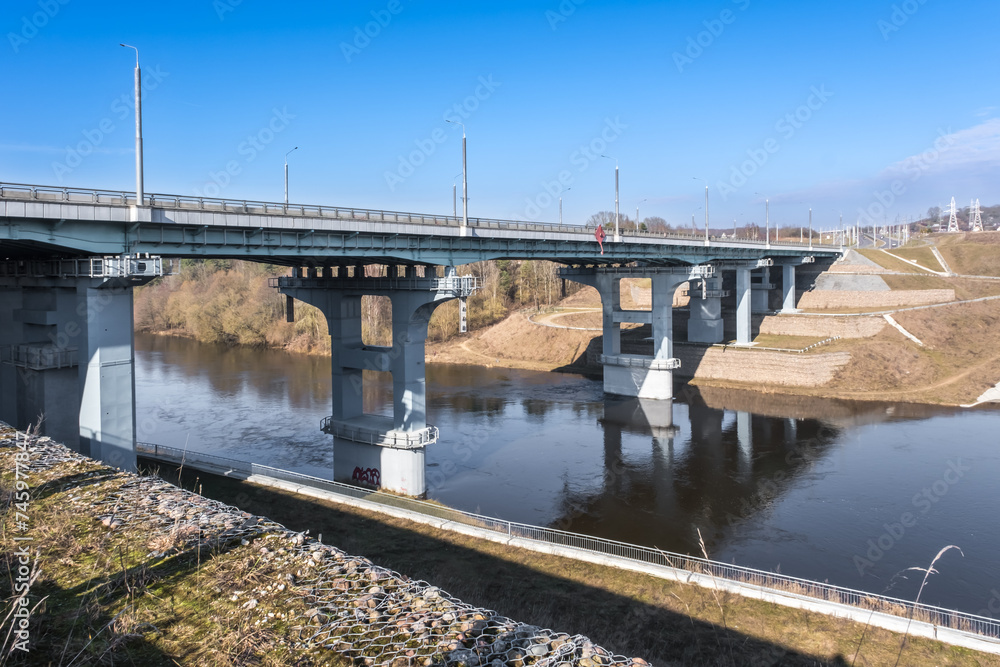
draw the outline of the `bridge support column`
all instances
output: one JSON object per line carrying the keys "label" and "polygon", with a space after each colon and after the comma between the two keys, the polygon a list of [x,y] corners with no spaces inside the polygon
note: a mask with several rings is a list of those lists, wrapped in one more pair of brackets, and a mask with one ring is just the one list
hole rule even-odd
{"label": "bridge support column", "polygon": [[[680,366],[680,361],[672,356],[672,306],[674,293],[679,284],[713,274],[711,267],[649,267],[566,269],[560,271],[561,277],[595,287],[601,296],[603,321],[603,352],[600,359],[604,372],[604,391],[609,394],[648,399],[671,400],[673,395],[672,371]],[[652,284],[652,311],[622,310],[620,303],[620,280],[625,277],[648,278]],[[622,348],[620,323],[651,324],[653,343],[653,356],[623,353]]]}
{"label": "bridge support column", "polygon": [[753,285],[753,290],[751,296],[751,310],[755,313],[762,313],[770,310],[769,302],[770,290],[775,287],[770,281],[770,271],[769,267],[763,267],[758,275],[759,281]]}
{"label": "bridge support column", "polygon": [[[426,392],[424,351],[428,322],[435,307],[449,299],[468,296],[476,287],[475,277],[458,277],[450,268],[444,278],[435,278],[428,271],[423,278],[408,269],[402,278],[394,272],[383,278],[367,278],[357,269],[354,277],[279,278],[272,283],[284,294],[316,306],[327,318],[331,335],[333,414],[322,421],[321,430],[334,437],[334,480],[389,490],[403,495],[420,496],[426,492],[425,471],[425,452],[427,446],[437,441],[439,431],[426,423]],[[361,299],[363,295],[386,295],[392,303],[392,347],[365,345],[362,340],[361,321]],[[363,404],[365,370],[392,373],[393,413],[391,417],[366,413]]]}
{"label": "bridge support column", "polygon": [[793,313],[798,312],[796,305],[795,278],[795,265],[791,264],[784,264],[782,267],[782,313]]}
{"label": "bridge support column", "polygon": [[720,343],[724,341],[724,324],[721,312],[721,300],[730,293],[722,290],[722,279],[717,277],[703,279],[699,285],[689,290],[689,299],[690,317],[688,323],[688,341],[700,343]]}
{"label": "bridge support column", "polygon": [[751,280],[751,268],[749,266],[736,268],[736,305],[737,330],[736,345],[750,345],[752,337],[751,332],[751,317],[752,313],[751,304],[752,295]]}
{"label": "bridge support column", "polygon": [[9,323],[0,335],[0,418],[23,430],[43,416],[39,432],[86,455],[122,469],[135,470],[135,410],[132,285],[144,283],[163,272],[158,258],[146,260],[139,270],[132,257],[93,258],[95,259],[0,264],[0,318]]}

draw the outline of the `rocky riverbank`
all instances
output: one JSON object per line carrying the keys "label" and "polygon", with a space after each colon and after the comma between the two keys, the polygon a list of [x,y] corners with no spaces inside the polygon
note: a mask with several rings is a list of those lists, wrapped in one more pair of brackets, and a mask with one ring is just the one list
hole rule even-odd
{"label": "rocky riverbank", "polygon": [[[19,565],[16,556],[20,544],[29,545],[32,579],[26,590],[5,590],[5,608],[32,610],[21,635],[10,635],[3,654],[10,650],[14,663],[54,664],[74,655],[73,664],[126,661],[136,664],[313,664],[513,666],[566,664],[586,667],[647,664],[643,660],[616,656],[579,635],[560,633],[513,621],[492,611],[465,604],[426,582],[414,580],[270,521],[174,486],[158,478],[131,474],[106,467],[46,438],[35,438],[7,429],[0,441],[0,463],[4,464],[4,562],[13,579]],[[25,642],[12,649],[11,640]]]}

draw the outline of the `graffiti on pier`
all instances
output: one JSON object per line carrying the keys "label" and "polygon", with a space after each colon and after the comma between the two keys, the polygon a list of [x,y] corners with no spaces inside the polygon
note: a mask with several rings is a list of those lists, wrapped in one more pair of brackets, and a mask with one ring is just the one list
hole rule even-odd
{"label": "graffiti on pier", "polygon": [[376,488],[380,488],[380,473],[378,469],[372,468],[363,469],[360,467],[355,467],[352,477],[352,480],[363,484],[372,486]]}

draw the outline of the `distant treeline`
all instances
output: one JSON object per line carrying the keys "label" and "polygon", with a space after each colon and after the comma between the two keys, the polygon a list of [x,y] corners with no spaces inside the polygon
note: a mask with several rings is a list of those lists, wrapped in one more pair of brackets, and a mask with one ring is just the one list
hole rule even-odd
{"label": "distant treeline", "polygon": [[[179,271],[135,290],[135,330],[191,337],[202,342],[259,347],[271,347],[306,353],[329,354],[330,342],[326,319],[315,307],[296,302],[294,323],[286,322],[284,297],[268,285],[267,278],[290,274],[288,267],[233,260],[182,260]],[[460,274],[478,276],[481,287],[468,300],[467,320],[470,331],[501,321],[514,309],[552,304],[561,298],[563,286],[556,273],[557,265],[546,261],[499,260],[478,263],[462,267]],[[391,305],[386,297],[363,296],[363,337],[366,344],[385,345],[391,344]],[[438,307],[431,318],[428,339],[434,341],[446,340],[458,333],[458,302],[450,301]],[[370,276],[385,275],[385,266],[368,266],[365,273]],[[574,283],[566,283],[569,292],[580,288]]]}

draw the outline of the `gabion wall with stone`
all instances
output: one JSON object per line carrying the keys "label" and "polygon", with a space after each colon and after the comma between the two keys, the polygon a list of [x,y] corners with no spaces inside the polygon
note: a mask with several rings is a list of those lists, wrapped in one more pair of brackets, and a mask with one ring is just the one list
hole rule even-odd
{"label": "gabion wall with stone", "polygon": [[[164,552],[152,551],[147,558],[154,560],[165,554],[207,548],[237,541],[252,548],[286,575],[268,587],[301,597],[306,611],[280,621],[293,624],[298,640],[294,648],[320,659],[331,651],[350,658],[358,665],[400,667],[442,665],[481,667],[571,666],[590,667],[646,666],[645,660],[615,655],[580,635],[571,635],[520,623],[489,610],[463,603],[425,581],[416,581],[273,522],[174,486],[158,478],[94,467],[92,461],[47,438],[31,438],[28,472],[41,472],[63,464],[91,463],[89,472],[72,476],[63,487],[75,511],[92,516],[106,528],[117,531],[142,530],[149,544],[163,543]],[[257,603],[252,590],[232,594],[247,609],[253,609]],[[114,489],[102,494],[96,480],[115,480]],[[0,437],[0,448],[15,446],[15,437]],[[276,615],[263,614],[259,623],[278,622]]]}

